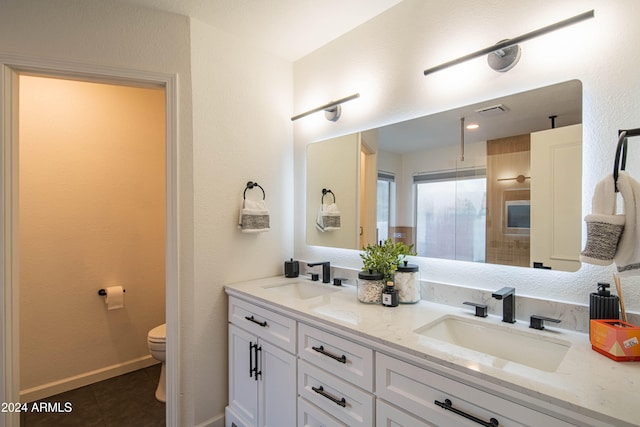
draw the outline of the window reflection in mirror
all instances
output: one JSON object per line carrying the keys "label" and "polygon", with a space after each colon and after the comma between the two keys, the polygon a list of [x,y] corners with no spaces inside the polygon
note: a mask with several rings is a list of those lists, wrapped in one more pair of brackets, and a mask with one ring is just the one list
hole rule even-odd
{"label": "window reflection in mirror", "polygon": [[[375,159],[377,173],[362,179],[359,162],[353,162],[351,176],[360,177],[352,182],[353,192],[371,194],[371,187],[376,200],[375,231],[367,233],[367,239],[378,241],[388,238],[414,245],[419,256],[530,267],[534,265],[574,272],[581,266],[578,260],[582,237],[581,196],[582,85],[580,81],[573,80],[361,132],[352,136],[350,152],[358,152],[365,143],[370,157]],[[318,191],[307,186],[307,244],[358,249],[363,240],[361,223],[351,230],[344,229],[332,236],[319,236],[309,225],[318,204],[308,196]],[[330,181],[337,154],[325,156],[325,165],[310,154],[315,150],[308,150],[308,182]],[[464,130],[464,161],[460,159],[461,131],[461,116],[466,122],[480,125],[476,130]],[[353,222],[358,223],[363,208],[355,204],[342,211],[344,217],[354,217]],[[359,234],[360,238],[354,246],[344,245],[337,234]],[[309,146],[324,145],[324,141]],[[327,146],[337,144],[326,141]]]}

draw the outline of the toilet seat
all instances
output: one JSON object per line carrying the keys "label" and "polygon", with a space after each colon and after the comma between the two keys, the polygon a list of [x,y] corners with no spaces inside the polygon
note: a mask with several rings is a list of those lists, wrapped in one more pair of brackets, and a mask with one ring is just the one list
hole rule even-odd
{"label": "toilet seat", "polygon": [[162,324],[150,330],[148,334],[148,341],[151,343],[166,343],[166,324]]}

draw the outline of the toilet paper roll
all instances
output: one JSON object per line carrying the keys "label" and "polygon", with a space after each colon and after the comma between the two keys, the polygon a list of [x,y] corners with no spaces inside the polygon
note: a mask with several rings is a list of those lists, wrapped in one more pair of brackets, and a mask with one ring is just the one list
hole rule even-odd
{"label": "toilet paper roll", "polygon": [[124,308],[124,290],[122,286],[115,286],[111,287],[106,287],[106,296],[105,301],[108,310],[112,310],[117,309]]}

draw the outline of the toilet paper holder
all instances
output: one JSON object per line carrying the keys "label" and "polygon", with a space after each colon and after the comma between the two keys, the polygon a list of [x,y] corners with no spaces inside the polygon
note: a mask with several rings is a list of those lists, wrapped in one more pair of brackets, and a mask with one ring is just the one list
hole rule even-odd
{"label": "toilet paper holder", "polygon": [[[105,289],[101,289],[98,291],[98,295],[102,296],[106,296],[107,294]],[[126,292],[125,288],[124,290],[123,288],[123,292]]]}

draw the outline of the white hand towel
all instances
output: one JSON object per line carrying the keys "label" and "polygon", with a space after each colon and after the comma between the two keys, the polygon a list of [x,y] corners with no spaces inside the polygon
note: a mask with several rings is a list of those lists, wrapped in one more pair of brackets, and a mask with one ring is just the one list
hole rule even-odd
{"label": "white hand towel", "polygon": [[336,204],[332,203],[333,204],[322,204],[318,212],[316,223],[316,228],[322,232],[331,231],[337,230],[341,228],[341,219],[340,212]]}
{"label": "white hand towel", "polygon": [[620,170],[618,178],[617,185],[624,203],[624,211],[626,219],[625,225],[621,235],[614,261],[621,276],[636,275],[640,273],[640,183],[634,179],[626,172]]}
{"label": "white hand towel", "polygon": [[616,202],[615,183],[611,174],[597,184],[592,201],[592,214],[586,216],[585,221],[587,225],[587,240],[585,247],[580,256],[580,260],[586,263],[598,265],[610,265],[613,261],[621,234],[625,226],[625,215],[616,215]]}
{"label": "white hand towel", "polygon": [[269,216],[269,212],[263,199],[257,201],[253,200],[243,199],[240,210],[238,229],[239,227],[243,233],[252,233],[265,232],[270,230]]}

